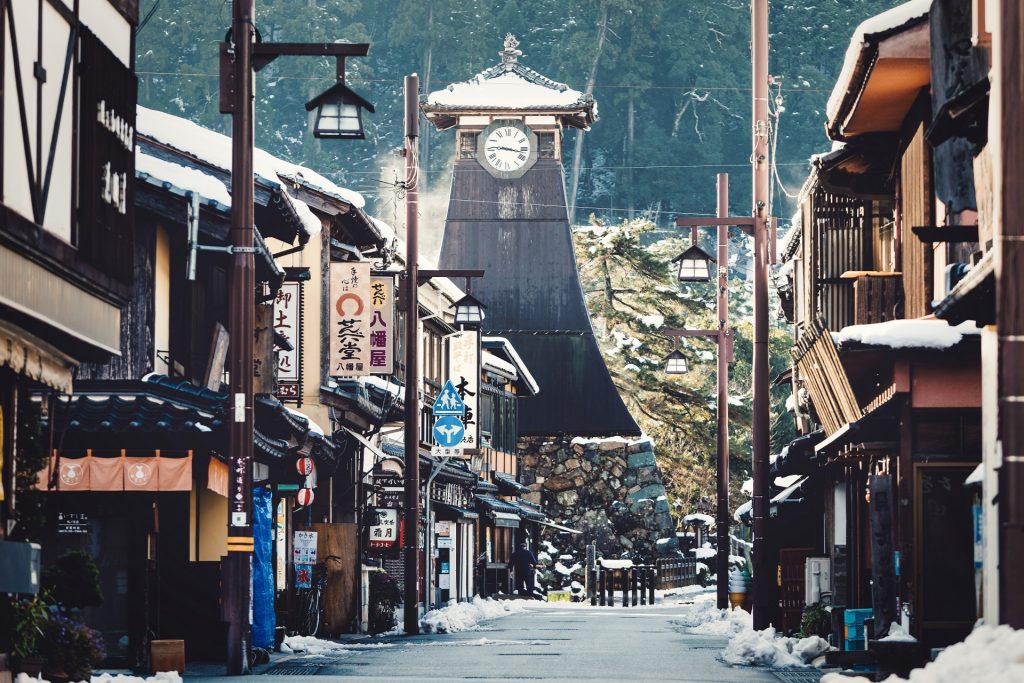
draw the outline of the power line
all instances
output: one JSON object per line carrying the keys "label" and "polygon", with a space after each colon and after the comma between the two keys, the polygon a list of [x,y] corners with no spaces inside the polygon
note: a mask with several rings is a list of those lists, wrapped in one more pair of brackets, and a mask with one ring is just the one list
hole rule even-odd
{"label": "power line", "polygon": [[[726,164],[662,165],[636,166],[616,166],[582,167],[580,171],[622,170],[667,169],[733,168],[750,169],[750,164]],[[377,175],[388,171],[351,171],[345,170],[343,174],[364,175]],[[422,168],[419,173],[442,174],[452,173],[452,169],[427,170]],[[782,162],[776,165],[783,166],[805,166],[810,162],[803,161],[799,162]],[[461,169],[458,173],[486,173],[486,169]]]}

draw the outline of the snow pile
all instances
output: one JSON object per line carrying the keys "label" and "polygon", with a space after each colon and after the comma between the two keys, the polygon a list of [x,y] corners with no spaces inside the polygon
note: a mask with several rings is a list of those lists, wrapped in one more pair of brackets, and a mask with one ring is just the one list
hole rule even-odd
{"label": "snow pile", "polygon": [[313,636],[306,636],[296,635],[294,636],[286,636],[281,646],[280,651],[286,653],[304,653],[310,655],[319,655],[330,654],[344,651],[348,648],[340,643],[316,638]]}
{"label": "snow pile", "polygon": [[827,641],[817,636],[802,638],[780,637],[772,626],[761,631],[757,631],[747,628],[735,634],[730,640],[722,654],[723,659],[730,664],[739,665],[769,667],[792,667],[807,666],[810,661],[830,648]]}
{"label": "snow pile", "polygon": [[717,551],[711,547],[711,544],[706,542],[701,548],[696,548],[689,550],[698,559],[706,559],[715,557],[717,555]]}
{"label": "snow pile", "polygon": [[894,348],[920,348],[943,349],[949,348],[962,341],[965,335],[976,335],[981,333],[973,321],[966,321],[954,327],[949,325],[946,321],[937,319],[901,319],[880,323],[848,326],[842,329],[838,335],[840,343],[850,342]]}
{"label": "snow pile", "polygon": [[663,315],[657,314],[648,315],[639,317],[640,322],[647,327],[654,328],[659,328],[663,326],[665,319]]}
{"label": "snow pile", "polygon": [[[152,676],[146,678],[135,676],[122,674],[112,675],[108,673],[98,673],[93,675],[90,679],[91,683],[182,683],[182,676],[177,672],[172,671],[170,672],[160,672]],[[29,678],[26,676],[27,681],[33,683],[39,683],[43,679]],[[26,675],[22,673],[18,675],[17,683],[22,683],[22,677]]]}
{"label": "snow pile", "polygon": [[525,606],[519,601],[484,599],[477,596],[470,602],[451,602],[445,607],[427,612],[420,621],[424,633],[453,633],[477,629],[481,621],[500,617],[515,613],[525,612]]}
{"label": "snow pile", "polygon": [[880,639],[880,641],[887,642],[918,642],[916,638],[911,635],[898,623],[892,623],[890,627],[888,635]]}
{"label": "snow pile", "polygon": [[576,563],[571,567],[566,567],[561,561],[555,562],[554,570],[560,574],[567,576],[579,571],[582,567],[581,563]]}
{"label": "snow pile", "polygon": [[715,604],[713,595],[707,595],[708,599],[696,601],[686,613],[671,621],[676,625],[686,627],[690,633],[703,635],[730,636],[745,630],[750,630],[752,626],[752,615],[740,608],[730,609],[718,609]]}
{"label": "snow pile", "polygon": [[[942,651],[934,661],[912,672],[909,680],[913,683],[960,683],[971,682],[1000,683],[1017,683],[1024,680],[1024,630],[1015,630],[1006,625],[994,626],[983,625],[976,628],[963,642],[955,644]],[[821,679],[821,683],[868,683],[868,679],[861,677],[850,678],[834,674],[828,674]],[[904,683],[908,680],[892,675],[884,683]]]}

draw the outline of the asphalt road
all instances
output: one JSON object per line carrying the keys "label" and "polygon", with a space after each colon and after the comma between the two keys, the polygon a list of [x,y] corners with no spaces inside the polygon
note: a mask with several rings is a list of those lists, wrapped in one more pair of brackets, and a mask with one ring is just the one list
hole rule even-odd
{"label": "asphalt road", "polygon": [[[362,682],[407,681],[678,681],[716,683],[780,682],[769,670],[745,667],[733,667],[718,659],[726,638],[690,634],[670,621],[683,608],[666,606],[625,608],[606,608],[571,605],[561,606],[536,603],[523,614],[513,614],[483,623],[480,630],[449,634],[387,639],[388,646],[380,647],[381,639],[352,641],[353,651],[327,656],[292,656],[276,660],[265,674],[232,681],[240,683],[291,683],[314,675],[319,680],[334,676]],[[185,683],[199,683],[206,677],[187,675]]]}

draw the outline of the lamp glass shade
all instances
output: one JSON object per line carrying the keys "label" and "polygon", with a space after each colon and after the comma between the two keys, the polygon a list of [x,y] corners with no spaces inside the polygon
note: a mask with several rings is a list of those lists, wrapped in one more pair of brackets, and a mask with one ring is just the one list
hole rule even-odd
{"label": "lamp glass shade", "polygon": [[678,281],[706,282],[710,281],[711,277],[709,265],[709,261],[697,255],[688,255],[679,261]]}
{"label": "lamp glass shade", "polygon": [[684,374],[688,372],[688,365],[685,355],[677,349],[664,358],[665,374]]}
{"label": "lamp glass shade", "polygon": [[471,328],[480,326],[485,317],[484,310],[484,305],[472,296],[468,294],[454,304],[455,310],[455,324]]}
{"label": "lamp glass shade", "polygon": [[316,122],[313,133],[315,138],[334,138],[361,139],[365,138],[361,118],[361,108],[357,102],[347,101],[340,93],[337,99],[325,99],[318,107]]}

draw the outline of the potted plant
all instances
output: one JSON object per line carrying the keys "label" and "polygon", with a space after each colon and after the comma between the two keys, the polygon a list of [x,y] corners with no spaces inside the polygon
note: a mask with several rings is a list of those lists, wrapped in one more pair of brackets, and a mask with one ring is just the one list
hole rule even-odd
{"label": "potted plant", "polygon": [[49,618],[44,627],[40,649],[46,660],[44,670],[45,678],[51,681],[63,680],[68,681],[88,681],[91,677],[93,668],[103,662],[106,654],[102,637],[99,632],[88,627],[63,615],[54,615]]}
{"label": "potted plant", "polygon": [[369,618],[368,629],[371,634],[383,633],[391,630],[396,626],[395,611],[402,598],[398,585],[394,578],[384,571],[375,571],[370,574],[369,583]]}
{"label": "potted plant", "polygon": [[12,599],[11,605],[14,625],[12,644],[13,653],[17,659],[16,668],[20,671],[36,677],[41,671],[45,660],[40,651],[41,644],[49,617],[49,613],[43,596],[37,595],[30,599]]}
{"label": "potted plant", "polygon": [[827,638],[831,631],[831,614],[827,606],[819,602],[815,602],[805,607],[801,618],[800,631],[802,637],[819,636],[823,638]]}

